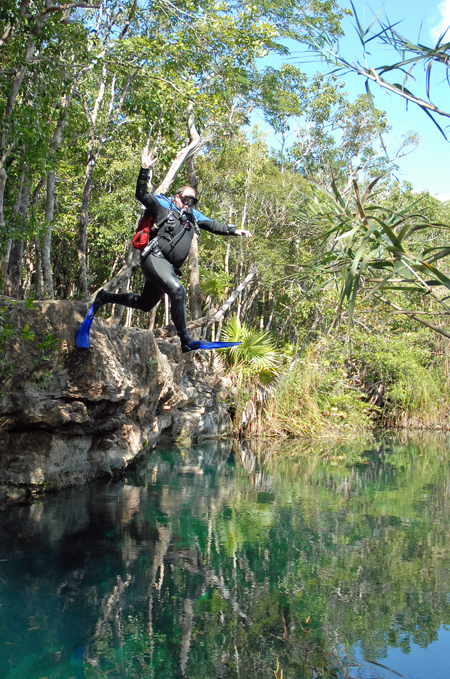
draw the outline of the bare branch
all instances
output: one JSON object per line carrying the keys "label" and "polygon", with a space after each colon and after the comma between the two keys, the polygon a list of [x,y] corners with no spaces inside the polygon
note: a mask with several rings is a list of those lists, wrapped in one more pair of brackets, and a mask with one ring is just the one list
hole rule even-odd
{"label": "bare branch", "polygon": [[195,126],[195,119],[193,109],[193,103],[189,102],[187,110],[188,126],[191,138],[191,140],[189,144],[178,152],[169,169],[164,179],[155,192],[165,194],[169,189],[172,183],[175,179],[183,163],[197,151],[201,145],[202,139]]}
{"label": "bare branch", "polygon": [[253,267],[250,272],[242,282],[233,292],[222,306],[209,315],[188,323],[188,330],[198,328],[218,322],[225,314],[243,291],[246,288],[253,282],[257,274],[257,268]]}
{"label": "bare branch", "polygon": [[69,3],[65,5],[58,6],[58,5],[47,7],[43,11],[38,14],[27,16],[25,15],[28,20],[38,21],[52,13],[59,12],[59,11],[66,12],[76,8],[87,9],[98,9],[100,6],[100,4],[93,5],[89,5],[84,3],[74,2],[76,3]]}

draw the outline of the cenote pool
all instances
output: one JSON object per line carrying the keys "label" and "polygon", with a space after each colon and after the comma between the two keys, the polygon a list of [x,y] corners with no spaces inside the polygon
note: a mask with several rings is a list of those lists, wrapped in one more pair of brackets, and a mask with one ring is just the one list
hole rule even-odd
{"label": "cenote pool", "polygon": [[280,455],[271,444],[207,443],[187,450],[169,449],[152,453],[121,477],[45,496],[31,504],[0,511],[0,677],[4,679],[134,678],[177,679],[261,679],[314,678],[318,677],[444,679],[450,676],[450,451],[449,438],[398,439],[388,435],[372,444],[326,450],[291,446]]}

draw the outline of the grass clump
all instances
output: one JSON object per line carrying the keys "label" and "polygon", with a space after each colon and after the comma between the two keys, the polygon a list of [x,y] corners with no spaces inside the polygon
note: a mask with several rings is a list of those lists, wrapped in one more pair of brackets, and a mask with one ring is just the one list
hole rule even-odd
{"label": "grass clump", "polygon": [[292,437],[347,439],[358,437],[377,427],[405,427],[425,429],[447,429],[450,425],[450,385],[447,362],[447,348],[423,331],[397,334],[369,334],[355,331],[349,342],[345,336],[332,337],[326,335],[300,359],[288,366],[280,377],[271,399],[265,406],[266,414],[263,433]]}
{"label": "grass clump", "polygon": [[339,365],[323,358],[317,350],[311,350],[305,357],[294,362],[281,376],[272,397],[266,407],[264,433],[272,435],[313,439],[345,439],[367,434],[373,427],[374,416],[378,414],[378,409],[366,401],[363,394],[349,383],[343,364]]}

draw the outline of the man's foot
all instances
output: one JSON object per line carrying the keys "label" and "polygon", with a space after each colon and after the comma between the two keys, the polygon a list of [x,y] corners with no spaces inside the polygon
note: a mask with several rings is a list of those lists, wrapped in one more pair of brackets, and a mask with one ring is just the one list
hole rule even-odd
{"label": "man's foot", "polygon": [[187,353],[193,351],[194,351],[199,347],[195,346],[199,343],[190,337],[189,336],[185,337],[180,337],[182,354],[183,353]]}
{"label": "man's foot", "polygon": [[182,353],[187,353],[192,351],[196,349],[191,348],[190,344],[188,343],[183,343],[182,341],[181,345],[181,349]]}

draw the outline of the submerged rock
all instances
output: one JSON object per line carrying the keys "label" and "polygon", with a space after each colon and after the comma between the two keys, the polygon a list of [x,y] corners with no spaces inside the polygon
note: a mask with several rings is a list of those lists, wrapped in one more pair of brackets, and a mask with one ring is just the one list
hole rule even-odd
{"label": "submerged rock", "polygon": [[[34,302],[30,309],[22,301],[7,308],[7,320],[11,327],[11,335],[1,347],[2,358],[0,398],[0,498],[28,489],[52,489],[82,483],[91,478],[126,467],[147,445],[173,441],[185,446],[200,440],[222,437],[231,434],[231,420],[223,403],[226,387],[224,380],[212,370],[208,355],[202,352],[182,354],[178,338],[156,340],[152,332],[143,329],[108,327],[99,319],[95,319],[91,331],[91,350],[79,349],[74,345],[76,332],[87,311],[86,303],[69,301]],[[27,338],[27,325],[34,334],[34,339]]]}

